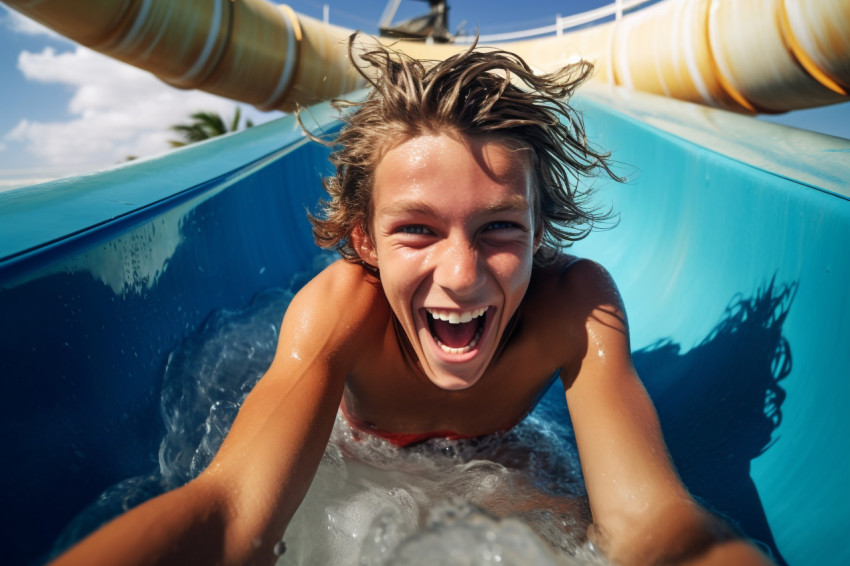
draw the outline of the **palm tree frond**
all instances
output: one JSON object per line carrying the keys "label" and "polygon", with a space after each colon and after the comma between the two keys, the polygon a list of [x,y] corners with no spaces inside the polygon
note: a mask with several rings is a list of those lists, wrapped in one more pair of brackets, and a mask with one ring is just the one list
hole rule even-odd
{"label": "palm tree frond", "polygon": [[[239,130],[242,116],[241,107],[237,106],[235,114],[227,124],[220,114],[209,111],[198,111],[190,114],[191,122],[171,126],[170,130],[178,134],[181,139],[168,141],[174,147],[180,147]],[[246,119],[245,128],[253,127],[253,123],[250,119]]]}
{"label": "palm tree frond", "polygon": [[238,130],[241,116],[241,107],[237,106],[233,117],[230,124],[230,132],[234,132]]}

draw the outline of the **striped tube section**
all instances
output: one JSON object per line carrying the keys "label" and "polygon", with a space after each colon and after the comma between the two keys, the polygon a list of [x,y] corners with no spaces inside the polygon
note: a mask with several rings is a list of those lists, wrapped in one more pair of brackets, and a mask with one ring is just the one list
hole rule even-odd
{"label": "striped tube section", "polygon": [[[790,109],[820,106],[848,100],[846,96],[832,90],[820,82],[808,72],[790,47],[791,41],[782,31],[783,0],[712,0],[708,28],[712,55],[725,86],[736,99],[746,101],[755,112],[780,112]],[[808,6],[826,6],[830,2],[822,0],[818,2],[807,2]],[[850,20],[846,20],[845,33],[850,32]],[[844,52],[843,58],[848,59],[850,52]]]}
{"label": "striped tube section", "polygon": [[[550,69],[582,57],[597,63],[596,79],[662,95],[743,112],[778,112],[850,101],[850,0],[666,0],[612,22],[559,35],[498,45],[524,56],[536,69]],[[346,38],[352,31],[298,15],[286,6],[276,6],[263,0],[4,0],[7,4],[80,43],[151,72],[175,87],[200,89],[268,109],[292,110],[297,104],[307,104],[346,93],[364,84],[348,61]],[[396,41],[392,45],[416,57],[442,58],[467,47]]]}
{"label": "striped tube section", "polygon": [[850,21],[850,0],[820,0],[816,2],[801,0],[783,0],[781,7],[781,21],[784,36],[794,55],[810,75],[835,92],[846,96],[850,91]]}
{"label": "striped tube section", "polygon": [[341,28],[325,27],[308,18],[300,17],[287,6],[276,6],[263,0],[6,0],[6,4],[81,44],[152,73],[168,84],[184,89],[199,89],[266,109],[293,110],[297,104],[308,104],[347,92],[360,86],[359,77],[347,62],[345,38],[350,32]]}
{"label": "striped tube section", "polygon": [[715,71],[709,44],[706,24],[711,0],[681,0],[674,2],[657,4],[614,23],[614,75],[616,83],[631,88],[709,105],[739,110],[740,106],[727,92]]}

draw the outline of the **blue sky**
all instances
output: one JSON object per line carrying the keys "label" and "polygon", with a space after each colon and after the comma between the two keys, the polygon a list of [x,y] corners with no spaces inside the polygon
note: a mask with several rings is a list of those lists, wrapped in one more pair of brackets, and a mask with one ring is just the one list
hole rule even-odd
{"label": "blue sky", "polygon": [[[167,127],[184,120],[192,111],[205,109],[231,116],[237,104],[202,92],[174,90],[148,74],[88,50],[53,34],[0,4],[0,93],[0,189],[107,167],[131,155],[143,157],[168,151],[167,140],[173,138]],[[499,0],[454,0],[451,4],[450,25],[454,32],[459,26],[468,33],[478,29],[482,35],[506,32],[551,25],[556,14],[567,15],[606,5],[610,0],[550,0],[527,2]],[[825,108],[800,111],[765,119],[850,138],[850,103]],[[386,0],[339,0],[328,3],[331,23],[372,33],[387,4]],[[321,19],[325,3],[318,0],[293,0],[287,3],[299,13]],[[421,13],[427,8],[426,2],[402,1],[395,21]],[[258,123],[277,117],[278,113],[265,114],[243,105],[243,109]]]}

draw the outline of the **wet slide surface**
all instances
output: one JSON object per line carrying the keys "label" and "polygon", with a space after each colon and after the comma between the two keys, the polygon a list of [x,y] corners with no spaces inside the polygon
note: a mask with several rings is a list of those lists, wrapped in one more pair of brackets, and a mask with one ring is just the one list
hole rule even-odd
{"label": "wet slide surface", "polygon": [[[629,310],[635,363],[656,403],[672,455],[689,489],[768,547],[781,564],[845,564],[850,554],[841,537],[850,523],[850,491],[842,472],[850,467],[845,431],[850,430],[850,347],[850,303],[846,292],[850,278],[850,193],[850,143],[648,95],[588,90],[579,100],[593,141],[612,151],[628,183],[599,182],[598,202],[619,212],[619,224],[574,246],[573,253],[598,260],[614,274]],[[239,134],[105,172],[0,194],[0,373],[5,405],[1,429],[7,457],[2,473],[4,496],[3,542],[13,563],[38,562],[67,523],[111,484],[157,469],[157,454],[164,430],[159,410],[160,385],[169,352],[200,328],[213,309],[241,309],[264,288],[288,287],[296,274],[311,271],[317,254],[304,213],[321,197],[320,176],[328,172],[327,149],[308,142],[290,117]],[[326,106],[311,111],[326,130],[336,126]]]}

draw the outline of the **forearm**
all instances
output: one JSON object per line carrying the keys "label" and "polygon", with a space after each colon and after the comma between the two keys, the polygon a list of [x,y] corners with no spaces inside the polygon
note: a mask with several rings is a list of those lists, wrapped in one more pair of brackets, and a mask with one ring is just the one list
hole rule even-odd
{"label": "forearm", "polygon": [[[283,535],[288,524],[307,492],[324,453],[333,425],[342,393],[342,386],[326,389],[313,381],[305,384],[304,389],[284,396],[286,402],[274,399],[274,394],[260,389],[245,403],[278,403],[283,406],[271,412],[272,418],[251,422],[245,420],[234,423],[234,432],[244,440],[237,446],[224,445],[206,473],[216,477],[217,482],[228,487],[229,515],[233,520],[227,531],[231,547],[241,547],[254,561],[256,557],[273,560],[273,548]],[[268,412],[261,409],[251,411],[257,415]]]}
{"label": "forearm", "polygon": [[[595,421],[583,414],[575,428],[591,500],[595,538],[610,559],[622,565],[673,564],[770,564],[760,551],[721,519],[707,511],[695,502],[676,474],[667,456],[654,410],[637,382],[617,388],[617,393],[624,393],[631,403],[619,404],[616,394],[608,403],[612,410]],[[605,438],[616,439],[616,446],[605,442]],[[620,418],[610,418],[612,412]]]}
{"label": "forearm", "polygon": [[171,563],[178,564],[210,564],[222,562],[224,534],[227,520],[226,513],[218,498],[205,487],[203,483],[197,481],[148,501],[101,527],[55,561],[56,566],[103,564],[137,565]]}
{"label": "forearm", "polygon": [[224,444],[209,467],[196,479],[184,486],[153,499],[131,510],[99,529],[60,558],[56,564],[271,564],[276,560],[273,550],[306,492],[320,461],[332,427],[342,390],[342,380],[314,379],[282,380],[272,376],[260,383],[246,400]]}
{"label": "forearm", "polygon": [[[148,564],[272,564],[276,559],[274,548],[304,496],[320,461],[331,430],[338,400],[310,396],[316,404],[292,405],[286,413],[285,425],[276,418],[262,419],[254,432],[250,417],[234,427],[242,440],[234,445],[223,447],[209,468],[192,482],[144,503],[103,526],[58,559],[56,565],[91,564],[143,565]],[[267,434],[276,429],[277,434]]]}
{"label": "forearm", "polygon": [[720,518],[708,512],[694,502],[684,502],[668,507],[646,512],[644,516],[637,518],[628,530],[614,534],[606,532],[603,527],[590,527],[589,536],[613,562],[622,566],[663,564],[688,565],[767,565],[772,564],[758,548]]}

